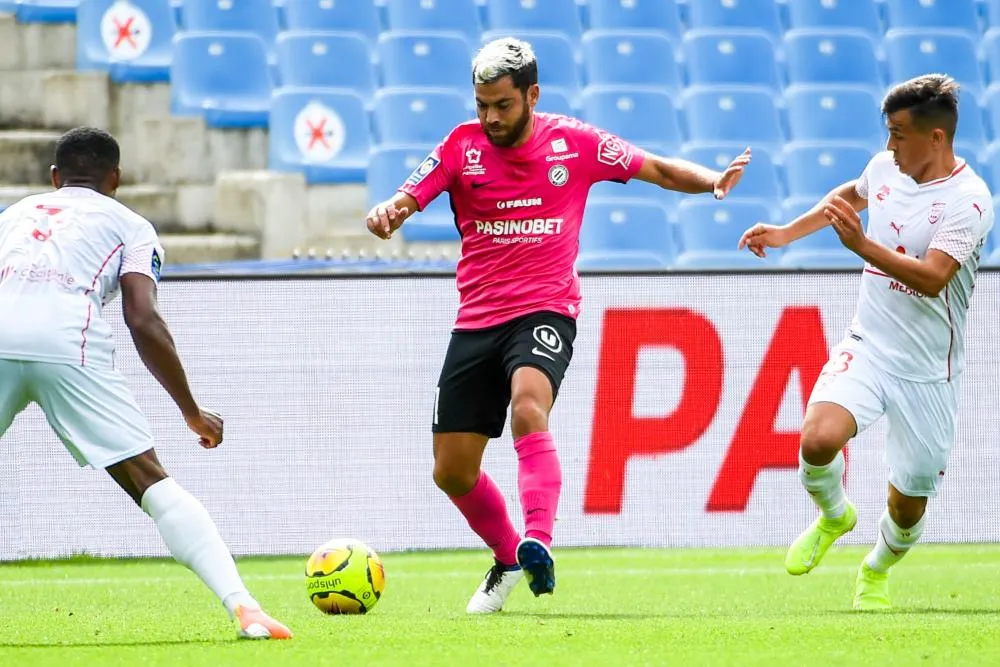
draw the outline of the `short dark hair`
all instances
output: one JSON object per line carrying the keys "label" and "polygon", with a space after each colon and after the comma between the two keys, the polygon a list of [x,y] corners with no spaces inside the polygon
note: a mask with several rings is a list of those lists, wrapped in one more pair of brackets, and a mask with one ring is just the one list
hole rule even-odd
{"label": "short dark hair", "polygon": [[108,132],[92,127],[78,127],[67,132],[57,141],[55,153],[55,163],[63,178],[76,178],[99,179],[105,177],[120,166],[120,148],[116,140]]}
{"label": "short dark hair", "polygon": [[905,109],[909,110],[916,126],[920,129],[926,131],[938,128],[943,129],[950,140],[954,137],[958,120],[959,84],[949,76],[942,74],[926,74],[898,84],[887,93],[882,104],[882,113],[887,116]]}

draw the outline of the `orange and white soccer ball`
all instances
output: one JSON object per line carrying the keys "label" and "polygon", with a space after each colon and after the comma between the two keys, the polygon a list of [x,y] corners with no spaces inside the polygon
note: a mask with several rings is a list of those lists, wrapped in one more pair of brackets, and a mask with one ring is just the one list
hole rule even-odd
{"label": "orange and white soccer ball", "polygon": [[365,614],[376,605],[385,590],[386,580],[383,563],[377,553],[362,542],[351,539],[336,539],[326,543],[316,549],[307,561],[305,570],[307,589],[311,601],[321,611],[327,614]]}

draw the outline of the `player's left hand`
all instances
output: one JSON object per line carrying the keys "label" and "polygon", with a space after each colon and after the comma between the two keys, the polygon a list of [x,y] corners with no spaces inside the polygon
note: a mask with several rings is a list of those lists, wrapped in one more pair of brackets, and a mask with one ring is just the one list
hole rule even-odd
{"label": "player's left hand", "polygon": [[865,233],[862,227],[861,219],[857,211],[846,200],[839,196],[835,196],[825,205],[824,212],[844,246],[857,254],[867,240]]}
{"label": "player's left hand", "polygon": [[716,200],[721,200],[725,198],[733,187],[735,187],[741,178],[745,167],[752,160],[751,150],[748,146],[743,153],[734,159],[714,184],[713,193]]}

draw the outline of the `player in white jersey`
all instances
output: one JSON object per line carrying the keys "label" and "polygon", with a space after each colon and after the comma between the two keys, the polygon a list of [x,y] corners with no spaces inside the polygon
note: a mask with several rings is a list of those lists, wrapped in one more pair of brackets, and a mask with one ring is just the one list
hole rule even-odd
{"label": "player in white jersey", "polygon": [[[886,151],[875,155],[858,179],[839,186],[807,213],[785,226],[756,225],[744,234],[739,245],[763,257],[766,247],[781,247],[831,223],[843,244],[865,260],[856,315],[842,342],[835,347],[811,394],[801,433],[800,478],[822,514],[789,548],[784,565],[795,576],[814,569],[835,540],[855,527],[857,515],[841,484],[845,468],[842,447],[883,415],[890,421],[886,453],[890,470],[887,509],[880,519],[876,545],[859,567],[853,606],[859,610],[889,610],[888,570],[917,542],[924,528],[927,499],[935,495],[942,480],[955,435],[959,382],[964,364],[964,328],[981,249],[994,220],[991,194],[982,179],[952,149],[958,118],[958,86],[948,76],[933,74],[909,80],[891,89],[881,105],[890,132]],[[869,212],[867,236],[857,214],[866,208]]]}
{"label": "player in white jersey", "polygon": [[202,578],[238,623],[241,638],[290,638],[290,630],[263,612],[243,583],[229,551],[204,506],[168,476],[157,459],[149,424],[138,408],[122,375],[114,369],[112,330],[102,316],[102,307],[122,291],[124,318],[142,361],[174,400],[204,448],[215,448],[223,439],[223,422],[219,415],[200,408],[193,397],[168,328],[157,310],[156,290],[164,254],[152,224],[113,199],[120,181],[119,146],[111,135],[93,128],[77,128],[64,135],[57,143],[52,179],[55,192],[27,197],[0,213],[0,382],[0,438],[18,414],[31,403],[39,404],[49,423],[81,466],[103,467],[155,523],[172,555]]}

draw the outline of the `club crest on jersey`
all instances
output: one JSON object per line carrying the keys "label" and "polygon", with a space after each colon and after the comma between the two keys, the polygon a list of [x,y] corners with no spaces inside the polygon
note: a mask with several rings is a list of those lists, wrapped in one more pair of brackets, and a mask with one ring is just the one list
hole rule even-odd
{"label": "club crest on jersey", "polygon": [[569,181],[569,170],[564,164],[556,164],[551,167],[548,172],[548,178],[551,184],[557,187],[562,187]]}
{"label": "club crest on jersey", "polygon": [[946,202],[936,201],[932,203],[928,219],[928,223],[932,225],[936,224],[939,221],[944,208],[946,206]]}
{"label": "club crest on jersey", "polygon": [[614,166],[619,165],[624,169],[628,169],[632,159],[632,153],[627,146],[622,140],[615,136],[605,132],[599,132],[601,140],[598,146],[598,161],[609,166]]}
{"label": "club crest on jersey", "polygon": [[415,186],[421,182],[440,164],[440,159],[433,153],[427,156],[423,162],[415,168],[406,181],[407,185]]}
{"label": "club crest on jersey", "polygon": [[884,202],[889,196],[891,191],[889,186],[885,185],[882,185],[877,192],[875,196],[876,200],[880,203]]}
{"label": "club crest on jersey", "polygon": [[160,279],[162,264],[162,260],[158,252],[155,248],[152,253],[151,264],[151,271],[156,280],[159,281]]}

